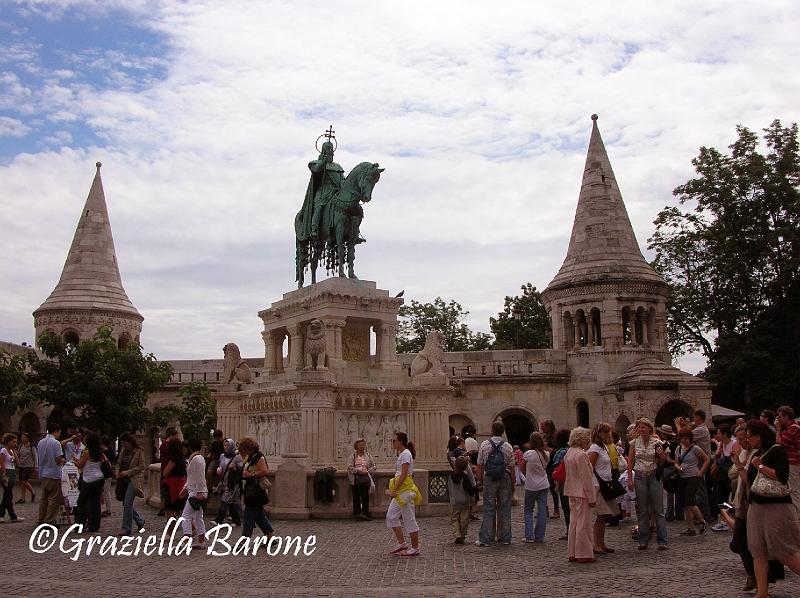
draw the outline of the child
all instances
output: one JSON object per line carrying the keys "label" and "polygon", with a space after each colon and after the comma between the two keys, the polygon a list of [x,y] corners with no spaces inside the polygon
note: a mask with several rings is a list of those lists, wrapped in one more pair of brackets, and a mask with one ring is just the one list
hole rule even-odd
{"label": "child", "polygon": [[476,485],[469,459],[463,455],[456,458],[453,471],[448,478],[448,486],[451,509],[451,519],[456,537],[455,544],[464,544],[467,531],[470,520],[470,509],[472,498],[476,491]]}

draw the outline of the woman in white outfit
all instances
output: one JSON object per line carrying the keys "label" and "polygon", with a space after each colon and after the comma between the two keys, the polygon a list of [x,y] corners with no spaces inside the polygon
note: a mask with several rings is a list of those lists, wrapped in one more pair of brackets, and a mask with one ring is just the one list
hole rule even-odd
{"label": "woman in white outfit", "polygon": [[[392,529],[397,540],[397,546],[389,553],[401,556],[416,556],[420,555],[419,544],[419,529],[415,516],[415,504],[421,503],[421,495],[413,480],[414,461],[415,451],[413,443],[409,441],[406,432],[396,432],[392,438],[392,444],[398,456],[395,467],[395,476],[390,482],[389,493],[392,498],[386,516],[386,526]],[[401,520],[411,539],[410,549],[405,541]]]}
{"label": "woman in white outfit", "polygon": [[181,498],[189,496],[182,511],[182,526],[184,536],[192,536],[193,526],[197,537],[191,547],[196,548],[204,548],[206,531],[203,519],[204,508],[208,493],[205,471],[206,467],[204,458],[201,452],[202,444],[199,439],[191,439],[188,446],[192,452],[187,467],[187,478],[185,486],[181,493]]}

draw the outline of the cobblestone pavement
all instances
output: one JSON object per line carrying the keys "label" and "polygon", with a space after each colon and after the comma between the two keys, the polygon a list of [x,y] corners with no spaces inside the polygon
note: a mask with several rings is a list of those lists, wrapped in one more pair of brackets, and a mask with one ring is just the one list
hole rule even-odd
{"label": "cobblestone pavement", "polygon": [[[413,559],[387,555],[393,540],[382,519],[369,522],[319,520],[274,522],[279,535],[317,535],[316,551],[310,556],[240,556],[212,557],[197,549],[187,556],[83,556],[76,562],[55,548],[44,554],[34,554],[29,548],[37,504],[25,503],[18,510],[26,522],[0,525],[0,587],[6,596],[39,596],[52,592],[97,596],[153,597],[177,594],[192,595],[257,596],[269,594],[285,596],[476,596],[487,595],[568,597],[683,596],[724,598],[749,595],[739,591],[745,579],[739,558],[728,550],[729,533],[708,533],[707,537],[681,538],[682,523],[669,523],[670,550],[657,552],[654,541],[648,551],[638,551],[629,534],[630,524],[608,529],[607,544],[618,549],[615,554],[601,557],[592,565],[568,563],[566,541],[557,539],[564,531],[563,519],[549,519],[545,544],[524,544],[521,506],[514,508],[513,530],[514,540],[510,546],[453,545],[448,518],[420,518],[422,555]],[[774,598],[797,598],[800,594],[800,578],[787,570],[787,579],[773,587]],[[148,506],[137,505],[146,520],[146,534],[161,534],[167,521]],[[103,537],[119,532],[121,520],[119,502],[114,516],[101,520]],[[468,539],[475,540],[480,522],[472,522]]]}

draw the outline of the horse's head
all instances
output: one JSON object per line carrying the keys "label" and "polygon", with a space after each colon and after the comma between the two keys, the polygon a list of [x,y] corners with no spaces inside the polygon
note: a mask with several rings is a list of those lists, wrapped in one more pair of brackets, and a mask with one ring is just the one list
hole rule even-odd
{"label": "horse's head", "polygon": [[357,166],[354,170],[357,174],[358,200],[366,203],[370,201],[373,188],[380,178],[380,173],[384,171],[384,168],[380,168],[378,163],[363,162]]}

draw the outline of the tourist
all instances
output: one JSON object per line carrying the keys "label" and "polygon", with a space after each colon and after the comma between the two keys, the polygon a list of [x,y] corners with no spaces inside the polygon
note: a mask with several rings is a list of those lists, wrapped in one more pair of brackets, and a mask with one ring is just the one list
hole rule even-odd
{"label": "tourist", "polygon": [[224,451],[224,434],[222,430],[214,430],[208,456],[208,464],[206,469],[207,483],[208,487],[214,487],[215,478],[219,465],[220,458]]}
{"label": "tourist", "polygon": [[[111,481],[111,477],[105,479],[101,495],[101,506],[104,505],[105,509],[100,515],[106,517],[112,515],[112,504]],[[116,462],[116,457],[112,442],[107,435],[103,435],[100,442],[102,451],[105,458],[113,467]]]}
{"label": "tourist", "polygon": [[761,412],[759,420],[766,424],[773,433],[777,435],[777,430],[774,424],[776,417],[776,412],[770,409],[765,409]]}
{"label": "tourist", "polygon": [[[746,580],[742,591],[747,592],[756,589],[756,583],[753,559],[747,545],[747,526],[746,522],[749,503],[750,485],[747,478],[747,473],[753,453],[746,437],[746,426],[742,425],[736,427],[735,435],[738,443],[732,450],[733,469],[736,473],[736,477],[733,482],[734,495],[732,501],[733,515],[726,509],[721,509],[721,517],[733,531],[729,549],[739,554],[746,574]],[[784,565],[778,561],[769,560],[769,583],[773,583],[777,580],[784,578]]]}
{"label": "tourist", "polygon": [[495,539],[494,523],[496,512],[499,516],[496,532],[504,546],[510,544],[512,536],[511,527],[511,505],[513,494],[514,463],[512,446],[502,438],[505,428],[502,421],[494,421],[492,425],[492,437],[481,444],[479,451],[477,469],[477,483],[483,486],[483,515],[477,545],[486,546]]}
{"label": "tourist", "polygon": [[244,510],[242,529],[242,536],[247,538],[251,537],[256,525],[261,529],[263,535],[271,538],[274,531],[273,527],[264,510],[269,500],[266,488],[269,484],[265,479],[269,473],[267,462],[259,447],[258,443],[251,437],[243,437],[239,443],[239,451],[243,461],[242,470]]}
{"label": "tourist", "polygon": [[61,466],[64,462],[62,445],[59,441],[60,427],[57,423],[51,422],[47,424],[47,435],[39,441],[37,448],[39,468],[39,476],[41,481],[40,498],[37,520],[37,524],[48,523],[55,523],[59,507],[63,501],[61,489]]}
{"label": "tourist", "polygon": [[[423,501],[420,492],[413,480],[415,449],[413,443],[409,441],[407,434],[403,432],[396,432],[392,438],[393,447],[398,455],[395,466],[395,475],[389,483],[389,493],[391,500],[386,516],[386,525],[393,530],[398,544],[389,554],[412,557],[420,555],[419,538],[419,529],[415,515],[415,506]],[[411,548],[406,544],[400,520],[411,538]]]}
{"label": "tourist", "polygon": [[85,447],[82,442],[82,435],[80,431],[75,431],[71,436],[71,437],[62,441],[62,445],[66,461],[72,463],[76,457],[79,460]]}
{"label": "tourist", "polygon": [[[523,458],[525,465],[525,495],[524,504],[525,542],[532,543],[544,543],[548,514],[548,497],[550,493],[550,483],[546,470],[551,457],[545,449],[544,436],[538,432],[533,432],[530,437],[529,444],[530,449],[524,453]],[[534,529],[533,518],[534,507],[536,510],[536,521]]]}
{"label": "tourist", "polygon": [[[559,429],[554,438],[554,451],[550,458],[551,470],[555,471],[557,467],[561,464],[568,449],[570,431],[565,429]],[[559,538],[565,541],[568,537],[568,532],[570,520],[569,498],[564,495],[564,484],[557,484],[553,481],[559,494],[559,500],[564,517],[565,529],[565,533]],[[552,474],[548,477],[552,480]]]}
{"label": "tourist", "polygon": [[[665,458],[665,452],[660,441],[653,435],[654,429],[653,422],[644,416],[637,421],[637,436],[630,446],[627,461],[628,478],[627,483],[629,490],[635,488],[638,529],[638,542],[640,551],[648,548],[650,533],[650,519],[654,516],[658,547],[662,550],[667,548],[667,530],[664,512],[663,487],[661,479],[656,475],[658,466]],[[635,473],[635,478],[630,474]]]}
{"label": "tourist", "polygon": [[[675,451],[679,445],[676,434],[674,432],[672,426],[665,424],[659,427],[657,431],[662,441],[662,446],[665,452],[665,458],[666,462],[662,474],[662,480],[674,472],[674,467]],[[676,519],[683,520],[682,509],[682,497],[680,493],[666,492],[666,498],[665,521],[670,522]]]}
{"label": "tourist", "polygon": [[372,520],[369,509],[369,494],[374,491],[374,482],[372,477],[376,472],[376,467],[373,459],[366,451],[366,441],[362,437],[354,442],[354,450],[348,461],[347,469],[353,500],[353,517],[357,519]]}
{"label": "tourist", "polygon": [[[553,454],[554,440],[556,430],[554,422],[548,419],[540,421],[540,432],[544,435],[545,449],[551,454]],[[550,484],[550,493],[553,497],[554,509],[551,518],[560,518],[560,499],[558,493],[552,480],[552,466],[549,466],[547,470]]]}
{"label": "tourist", "polygon": [[710,458],[694,442],[692,431],[687,429],[682,429],[678,434],[679,445],[676,451],[675,460],[671,460],[678,472],[681,482],[681,490],[683,497],[683,512],[687,525],[687,529],[679,535],[684,536],[695,536],[697,532],[694,528],[695,523],[701,526],[700,531],[701,536],[706,532],[706,524],[702,513],[697,505],[698,487],[704,483],[704,475],[710,463]]}
{"label": "tourist", "polygon": [[[525,474],[526,465],[523,454],[523,450],[517,445],[513,445],[513,453],[515,472],[515,485],[519,486],[524,484],[526,475]],[[529,448],[525,446],[525,450],[529,450]]]}
{"label": "tourist", "polygon": [[608,447],[612,442],[611,437],[611,425],[602,422],[595,425],[590,433],[591,444],[587,452],[589,460],[592,466],[597,488],[594,511],[595,519],[593,527],[593,538],[594,554],[609,554],[614,553],[615,549],[607,547],[605,543],[605,531],[606,525],[619,511],[616,498],[606,499],[601,494],[600,486],[603,482],[611,483],[613,478],[612,471],[612,461]]}
{"label": "tourist", "polygon": [[204,548],[206,531],[203,517],[208,495],[205,460],[201,452],[202,446],[201,440],[197,438],[191,438],[188,445],[192,451],[188,462],[186,483],[181,492],[181,498],[186,499],[182,513],[182,529],[184,537],[189,537],[193,539],[192,548]]}
{"label": "tourist", "polygon": [[13,495],[13,487],[16,480],[16,458],[14,452],[16,446],[17,440],[16,436],[11,433],[7,433],[2,436],[2,448],[0,448],[0,485],[2,485],[2,503],[0,503],[0,522],[5,522],[5,514],[8,513],[11,523],[24,521],[24,518],[18,517],[14,510]]}
{"label": "tourist", "polygon": [[130,536],[132,532],[132,524],[135,520],[138,529],[142,529],[146,521],[136,510],[134,506],[135,498],[144,496],[142,485],[145,468],[143,450],[139,447],[134,435],[127,432],[118,437],[122,446],[118,459],[117,487],[116,494],[118,500],[122,500],[123,506],[122,531],[120,535]]}
{"label": "tourist", "polygon": [[223,445],[224,451],[220,458],[220,464],[217,471],[217,475],[220,480],[217,493],[220,497],[220,502],[215,522],[219,524],[223,523],[227,514],[229,513],[234,526],[241,525],[240,507],[241,499],[241,474],[243,466],[243,459],[236,451],[236,444],[232,438],[227,438]]}
{"label": "tourist", "polygon": [[569,497],[570,513],[570,520],[568,536],[568,561],[583,563],[590,563],[595,561],[593,550],[591,515],[591,511],[596,505],[596,497],[595,480],[592,469],[586,450],[589,446],[591,437],[588,429],[581,427],[576,427],[571,431],[568,443],[569,447],[564,457],[566,475],[564,491],[564,495]]}
{"label": "tourist", "polygon": [[88,521],[88,526],[84,531],[95,532],[99,530],[101,515],[101,495],[105,479],[101,465],[106,459],[102,451],[99,435],[92,433],[88,433],[85,440],[85,449],[82,453],[80,459],[74,458],[74,463],[81,471],[79,483],[79,494],[75,511],[75,522],[85,526]]}
{"label": "tourist", "polygon": [[167,505],[171,502],[169,485],[165,483],[165,477],[164,472],[170,460],[170,442],[175,439],[179,440],[179,435],[176,427],[168,427],[165,431],[165,437],[159,446],[159,455],[161,475],[160,482],[160,488],[161,508],[157,516],[164,516]]}
{"label": "tourist", "polygon": [[465,455],[460,455],[455,459],[453,472],[448,477],[448,489],[451,508],[451,520],[455,535],[454,544],[464,544],[469,525],[472,499],[476,491],[476,483],[469,460]]}
{"label": "tourist", "polygon": [[[711,476],[714,482],[714,489],[715,503],[720,504],[729,501],[731,491],[729,474],[732,464],[731,453],[736,441],[732,438],[731,427],[727,424],[720,424],[717,428],[715,435],[717,443],[717,449],[715,453],[711,467]],[[730,531],[727,524],[722,518],[718,523],[712,527],[712,531],[719,532]]]}
{"label": "tourist", "polygon": [[30,483],[38,466],[38,460],[36,447],[31,444],[29,434],[23,433],[21,437],[21,443],[18,447],[16,453],[18,462],[17,467],[19,480],[22,491],[21,497],[15,502],[20,503],[26,503],[25,499],[26,491],[31,494],[31,502],[35,502],[36,496]]}
{"label": "tourist", "polygon": [[765,598],[768,594],[768,560],[773,559],[778,560],[800,575],[800,522],[792,505],[789,486],[789,464],[785,447],[776,443],[774,434],[767,424],[761,421],[753,420],[747,424],[747,438],[754,453],[748,469],[747,479],[750,483],[750,503],[747,515],[747,536],[748,548],[753,556],[758,598]]}
{"label": "tourist", "polygon": [[452,470],[455,466],[455,460],[457,457],[466,453],[464,439],[457,435],[453,435],[448,439],[446,458]]}
{"label": "tourist", "polygon": [[479,446],[477,441],[475,437],[476,432],[474,428],[469,429],[471,430],[466,430],[470,433],[464,436],[465,448],[468,454],[475,452],[477,459],[477,454],[479,450]]}
{"label": "tourist", "polygon": [[165,514],[169,517],[175,517],[183,510],[184,504],[184,500],[180,496],[181,491],[185,485],[187,473],[186,467],[187,463],[184,453],[183,442],[177,437],[173,437],[168,444],[168,462],[162,473],[162,483],[166,488],[167,501],[165,505]]}
{"label": "tourist", "polygon": [[789,406],[781,406],[777,411],[777,416],[775,420],[775,426],[778,433],[778,441],[784,447],[789,461],[789,479],[792,501],[800,520],[800,425],[795,419],[795,411]]}

